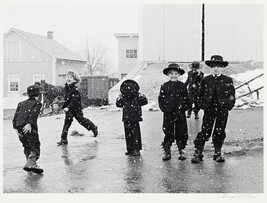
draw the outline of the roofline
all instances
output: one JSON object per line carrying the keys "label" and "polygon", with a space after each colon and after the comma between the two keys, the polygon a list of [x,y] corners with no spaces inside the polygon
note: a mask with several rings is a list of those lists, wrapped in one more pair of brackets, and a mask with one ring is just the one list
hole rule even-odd
{"label": "roofline", "polygon": [[114,36],[118,38],[119,37],[131,37],[129,38],[134,37],[139,37],[138,33],[115,33]]}
{"label": "roofline", "polygon": [[[20,34],[19,30],[16,29],[12,27],[13,28],[10,28],[5,34],[4,32],[4,37],[5,37],[12,31],[16,32],[18,34],[31,43],[35,46],[39,48],[39,49],[43,51],[52,57],[56,58],[57,59],[63,59],[61,58],[59,58],[53,55],[50,51],[46,50],[45,50],[37,45],[31,40],[29,39],[21,33]],[[79,60],[64,58],[65,59],[69,60],[78,61],[86,62],[86,60]],[[30,34],[32,34],[31,32]]]}
{"label": "roofline", "polygon": [[9,31],[8,30],[6,34],[5,32],[5,36],[3,37],[5,37],[12,31],[16,32],[18,34],[31,43],[37,47],[41,50],[43,51],[52,57],[57,58],[56,56],[55,56],[50,52],[46,50],[45,50],[37,45],[31,40],[29,39],[17,30],[15,28],[11,28]]}

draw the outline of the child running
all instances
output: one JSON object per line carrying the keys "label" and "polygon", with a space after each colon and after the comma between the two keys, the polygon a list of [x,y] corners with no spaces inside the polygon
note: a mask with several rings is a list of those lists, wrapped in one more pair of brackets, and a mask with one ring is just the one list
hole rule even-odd
{"label": "child running", "polygon": [[64,90],[65,92],[65,101],[62,108],[64,109],[65,115],[65,119],[63,128],[61,136],[61,140],[56,144],[60,145],[64,145],[68,144],[67,136],[70,125],[71,126],[73,119],[74,116],[78,122],[89,131],[92,130],[95,138],[98,134],[98,127],[91,121],[83,116],[81,101],[81,96],[77,86],[75,85],[80,82],[80,78],[78,74],[76,72],[72,71],[68,71],[66,77],[66,82]]}
{"label": "child running", "polygon": [[22,168],[26,171],[40,174],[43,173],[43,169],[37,166],[36,162],[40,156],[40,143],[39,139],[37,121],[40,111],[42,104],[37,100],[40,93],[39,86],[37,85],[32,85],[27,88],[27,94],[29,98],[26,100],[19,103],[16,110],[15,114],[13,118],[13,127],[18,135],[21,143],[24,148],[24,152],[26,159],[26,165]]}

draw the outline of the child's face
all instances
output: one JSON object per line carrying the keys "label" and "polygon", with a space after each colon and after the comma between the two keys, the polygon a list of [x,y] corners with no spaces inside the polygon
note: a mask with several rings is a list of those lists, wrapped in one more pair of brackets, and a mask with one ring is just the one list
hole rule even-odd
{"label": "child's face", "polygon": [[67,75],[66,78],[66,83],[69,85],[75,82],[75,81],[72,75]]}
{"label": "child's face", "polygon": [[169,70],[168,77],[169,77],[171,81],[178,81],[178,79],[180,75],[177,71],[175,71],[171,70],[170,72]]}
{"label": "child's face", "polygon": [[222,67],[218,66],[214,66],[213,68],[212,66],[212,73],[215,75],[220,75],[222,71]]}

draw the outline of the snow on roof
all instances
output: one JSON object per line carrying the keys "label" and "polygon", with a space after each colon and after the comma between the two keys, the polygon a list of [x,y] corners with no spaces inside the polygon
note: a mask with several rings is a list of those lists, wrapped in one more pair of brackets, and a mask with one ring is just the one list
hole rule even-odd
{"label": "snow on roof", "polygon": [[10,30],[6,32],[4,36],[6,36],[13,31],[17,33],[45,52],[51,56],[52,56],[59,59],[65,59],[78,61],[87,62],[79,56],[59,43],[53,39],[50,39],[45,36],[34,34],[23,31],[13,28],[10,29]]}

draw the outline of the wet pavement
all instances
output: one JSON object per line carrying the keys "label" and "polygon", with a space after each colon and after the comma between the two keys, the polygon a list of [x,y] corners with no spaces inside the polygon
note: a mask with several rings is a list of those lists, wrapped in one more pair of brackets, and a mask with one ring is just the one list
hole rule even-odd
{"label": "wet pavement", "polygon": [[[141,129],[143,149],[139,158],[124,155],[125,149],[124,131],[121,119],[121,112],[115,111],[86,110],[84,114],[99,126],[100,135],[94,138],[92,133],[87,131],[75,121],[69,131],[76,130],[85,136],[69,136],[69,146],[57,146],[56,142],[60,139],[60,134],[64,119],[64,115],[57,115],[38,119],[40,139],[42,144],[41,149],[41,156],[38,163],[44,170],[44,175],[39,175],[23,171],[22,167],[25,163],[23,149],[16,135],[12,129],[11,120],[4,120],[3,181],[3,193],[10,193],[117,193],[263,193],[263,141],[262,129],[263,123],[262,107],[254,110],[235,110],[231,112],[227,129],[227,136],[224,148],[226,163],[218,163],[212,160],[213,151],[212,144],[208,141],[204,153],[204,161],[199,164],[192,164],[190,160],[193,154],[193,140],[201,125],[201,119],[197,120],[193,118],[188,119],[189,137],[188,145],[185,152],[188,159],[184,161],[179,161],[176,145],[172,145],[172,159],[164,163],[161,159],[163,153],[160,146],[164,134],[161,129],[162,121],[162,113],[158,111],[154,112],[143,112],[144,120],[141,124]],[[240,121],[246,114],[253,122],[246,120]]]}

